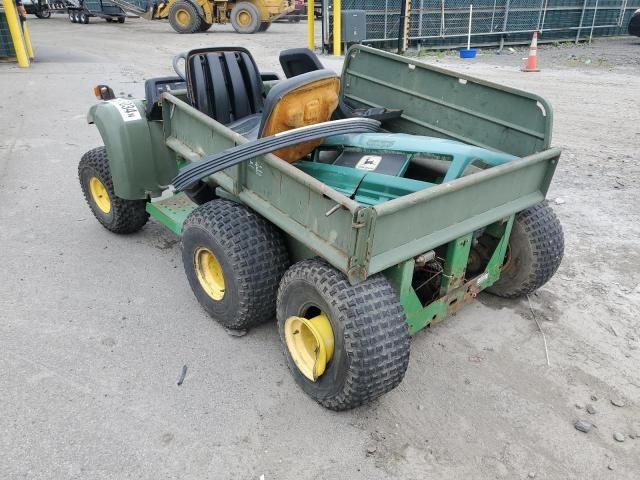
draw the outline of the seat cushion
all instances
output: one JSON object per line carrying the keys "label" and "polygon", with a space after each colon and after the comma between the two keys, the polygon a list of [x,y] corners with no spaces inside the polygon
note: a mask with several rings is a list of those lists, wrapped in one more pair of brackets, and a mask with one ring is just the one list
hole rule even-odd
{"label": "seat cushion", "polygon": [[250,140],[257,140],[262,116],[261,114],[255,114],[243,118],[227,125],[228,128]]}
{"label": "seat cushion", "polygon": [[[339,78],[332,70],[319,70],[296,76],[276,84],[269,92],[265,101],[259,137],[264,137],[273,135],[293,129],[329,121],[338,104],[338,97],[340,86]],[[275,155],[289,162],[294,162],[306,156],[322,142],[321,139],[275,151]]]}

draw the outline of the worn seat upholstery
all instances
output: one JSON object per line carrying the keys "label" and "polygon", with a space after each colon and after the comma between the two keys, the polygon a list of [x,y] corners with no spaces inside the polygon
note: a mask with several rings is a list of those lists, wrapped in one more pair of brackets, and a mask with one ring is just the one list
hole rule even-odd
{"label": "worn seat upholstery", "polygon": [[[293,77],[276,84],[264,100],[262,82],[256,65],[249,52],[241,48],[226,49],[199,49],[188,53],[186,61],[187,88],[190,100],[194,107],[250,140],[329,120],[338,105],[339,79],[335,73],[329,70],[316,70]],[[289,162],[295,162],[309,153],[320,144],[322,139],[276,151],[274,154]]]}

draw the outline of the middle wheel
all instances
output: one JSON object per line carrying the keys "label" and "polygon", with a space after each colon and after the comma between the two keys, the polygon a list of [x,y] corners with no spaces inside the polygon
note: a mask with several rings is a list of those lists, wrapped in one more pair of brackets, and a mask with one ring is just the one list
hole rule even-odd
{"label": "middle wheel", "polygon": [[211,316],[226,328],[242,330],[274,318],[276,297],[279,282],[289,263],[288,254],[282,233],[265,219],[244,206],[229,200],[218,199],[202,205],[194,210],[185,221],[182,239],[184,269],[191,287],[198,301]]}

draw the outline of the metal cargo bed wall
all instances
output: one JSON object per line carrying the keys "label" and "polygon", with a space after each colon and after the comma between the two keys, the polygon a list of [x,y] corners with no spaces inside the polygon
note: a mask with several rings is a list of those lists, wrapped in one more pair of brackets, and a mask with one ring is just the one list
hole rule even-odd
{"label": "metal cargo bed wall", "polygon": [[[409,43],[411,47],[443,47],[454,48],[465,44],[469,17],[469,4],[473,2],[472,44],[476,46],[498,45],[502,40],[506,43],[529,43],[533,31],[541,32],[540,41],[587,40],[591,36],[625,35],[629,20],[634,11],[640,7],[640,0],[406,0],[410,2]],[[401,0],[342,0],[342,10],[362,9],[367,11],[367,26],[366,39],[363,43],[380,48],[395,48],[397,44],[400,18]],[[332,19],[330,15],[324,32],[331,32]],[[330,45],[329,33],[325,33],[324,43]]]}

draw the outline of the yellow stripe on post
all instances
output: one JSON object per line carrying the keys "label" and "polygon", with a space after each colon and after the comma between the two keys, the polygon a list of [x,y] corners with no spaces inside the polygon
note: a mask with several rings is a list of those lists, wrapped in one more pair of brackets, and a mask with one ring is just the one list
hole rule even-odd
{"label": "yellow stripe on post", "polygon": [[333,56],[341,56],[341,0],[333,0]]}
{"label": "yellow stripe on post", "polygon": [[13,0],[3,0],[4,9],[9,29],[11,35],[19,66],[25,68],[30,67],[30,62],[28,57],[18,14]]}
{"label": "yellow stripe on post", "polygon": [[22,25],[24,40],[28,56],[30,59],[34,59],[34,53],[26,21],[22,23]]}
{"label": "yellow stripe on post", "polygon": [[309,50],[314,51],[315,47],[315,34],[314,25],[315,19],[315,9],[314,0],[308,0],[307,7],[307,45]]}

